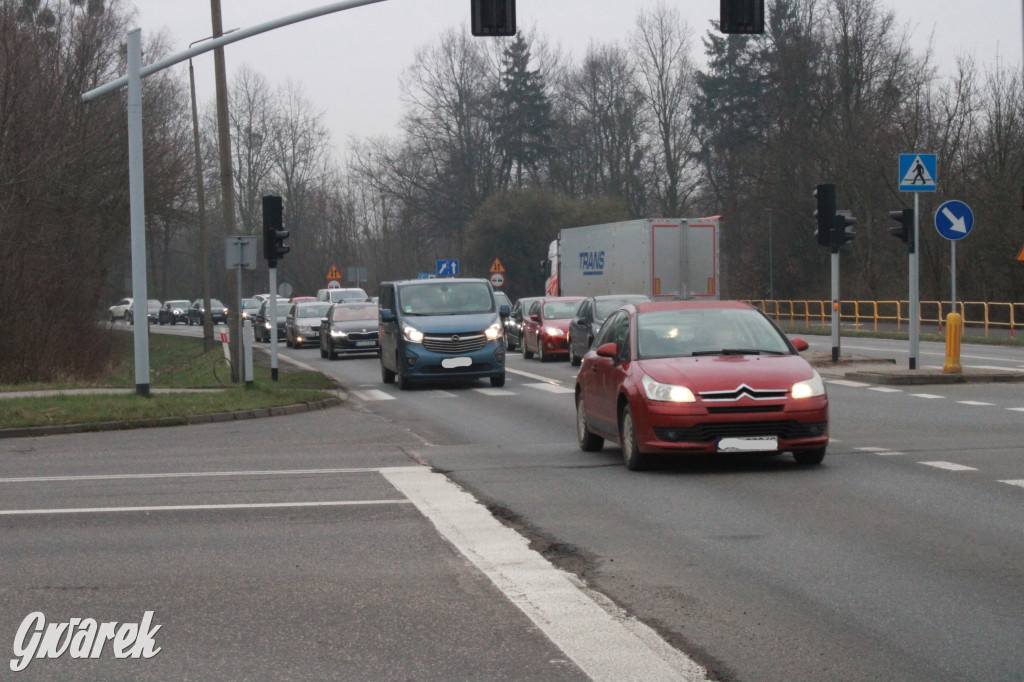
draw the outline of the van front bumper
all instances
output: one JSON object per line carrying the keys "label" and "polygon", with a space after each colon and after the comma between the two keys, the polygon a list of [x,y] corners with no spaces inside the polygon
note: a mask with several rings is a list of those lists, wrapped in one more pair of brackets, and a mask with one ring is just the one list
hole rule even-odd
{"label": "van front bumper", "polygon": [[440,353],[432,351],[419,344],[407,344],[403,349],[401,359],[401,374],[408,379],[427,379],[446,378],[469,379],[484,378],[503,375],[505,371],[505,348],[501,338],[487,342],[484,347],[476,351],[454,354]]}

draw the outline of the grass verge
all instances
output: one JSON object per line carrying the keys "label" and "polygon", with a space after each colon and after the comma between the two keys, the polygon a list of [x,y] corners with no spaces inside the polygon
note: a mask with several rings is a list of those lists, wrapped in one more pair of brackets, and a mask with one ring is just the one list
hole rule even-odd
{"label": "grass verge", "polygon": [[[220,345],[208,352],[204,352],[202,339],[154,334],[150,338],[151,389],[193,389],[188,392],[172,393],[153,393],[149,398],[135,394],[57,394],[40,397],[0,398],[0,429],[77,424],[98,425],[120,422],[127,428],[155,423],[186,423],[195,416],[235,411],[267,409],[301,403],[310,403],[333,397],[328,391],[336,387],[332,380],[320,373],[305,370],[287,371],[282,366],[277,383],[272,381],[269,368],[255,362],[253,386],[220,383],[228,372]],[[79,383],[67,382],[56,385],[35,384],[0,387],[0,391],[63,390],[135,387],[131,334],[125,334],[126,338],[122,361],[103,379]],[[262,352],[254,352],[254,360],[266,358]]]}

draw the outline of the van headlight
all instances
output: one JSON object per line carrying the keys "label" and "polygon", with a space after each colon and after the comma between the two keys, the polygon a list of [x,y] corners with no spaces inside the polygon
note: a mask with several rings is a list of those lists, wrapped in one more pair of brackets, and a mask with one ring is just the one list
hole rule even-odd
{"label": "van headlight", "polygon": [[489,340],[495,340],[502,335],[502,330],[501,326],[499,322],[496,322],[484,330],[485,337]]}
{"label": "van headlight", "polygon": [[794,384],[791,390],[791,394],[794,399],[803,399],[823,395],[826,391],[822,379],[815,369],[813,371],[813,376],[809,379]]}
{"label": "van headlight", "polygon": [[691,403],[696,401],[693,393],[689,388],[682,386],[665,384],[658,382],[649,376],[644,374],[641,381],[646,394],[647,398],[654,401],[684,403]]}
{"label": "van headlight", "polygon": [[414,343],[422,343],[424,336],[423,332],[411,326],[405,325],[402,330],[403,334],[403,338],[407,341]]}

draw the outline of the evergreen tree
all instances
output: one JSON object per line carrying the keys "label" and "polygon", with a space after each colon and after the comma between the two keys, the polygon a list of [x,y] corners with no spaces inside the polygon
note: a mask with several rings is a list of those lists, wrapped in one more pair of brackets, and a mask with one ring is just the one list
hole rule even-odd
{"label": "evergreen tree", "polygon": [[508,45],[503,52],[499,87],[495,96],[496,110],[494,119],[495,131],[495,143],[502,160],[502,184],[523,187],[524,174],[528,174],[534,185],[541,185],[541,172],[553,152],[551,107],[543,77],[538,70],[530,70],[530,47],[520,32]]}

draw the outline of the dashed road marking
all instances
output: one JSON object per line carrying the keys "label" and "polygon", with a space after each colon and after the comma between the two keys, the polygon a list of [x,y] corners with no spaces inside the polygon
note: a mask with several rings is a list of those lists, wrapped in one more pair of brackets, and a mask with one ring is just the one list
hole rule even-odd
{"label": "dashed road marking", "polygon": [[861,451],[866,452],[880,456],[898,456],[906,454],[899,451],[895,451],[887,448],[877,447],[872,447],[859,447],[854,449]]}
{"label": "dashed road marking", "polygon": [[922,393],[913,393],[915,394],[910,394],[911,396],[926,399],[943,399],[946,397],[941,395]]}
{"label": "dashed road marking", "polygon": [[903,392],[902,389],[898,389],[889,387],[870,387],[869,390],[880,392],[887,393]]}
{"label": "dashed road marking", "polygon": [[993,403],[980,401],[974,401],[968,400],[966,401],[956,401],[960,404],[974,406],[990,406],[994,405]]}
{"label": "dashed road marking", "polygon": [[532,383],[530,384],[524,384],[525,386],[550,393],[561,394],[574,393],[575,389],[574,388],[546,383]]}
{"label": "dashed road marking", "polygon": [[1002,483],[1020,487],[1024,487],[1024,480],[1017,479],[1019,480],[1001,480],[998,482]]}
{"label": "dashed road marking", "polygon": [[477,388],[473,389],[475,392],[490,396],[512,396],[519,395],[515,392],[506,389],[490,387],[492,388]]}
{"label": "dashed road marking", "polygon": [[1010,408],[1005,408],[1009,411],[1024,412],[1024,407],[1012,407]]}
{"label": "dashed road marking", "polygon": [[976,468],[943,461],[933,461],[931,462],[919,462],[920,464],[950,471],[978,471]]}
{"label": "dashed road marking", "polygon": [[395,400],[395,397],[379,389],[371,389],[373,390],[361,391],[353,391],[354,394],[363,401],[374,401]]}
{"label": "dashed road marking", "polygon": [[868,383],[849,380],[837,379],[828,379],[826,383],[843,386],[850,387],[866,387],[870,385]]}

